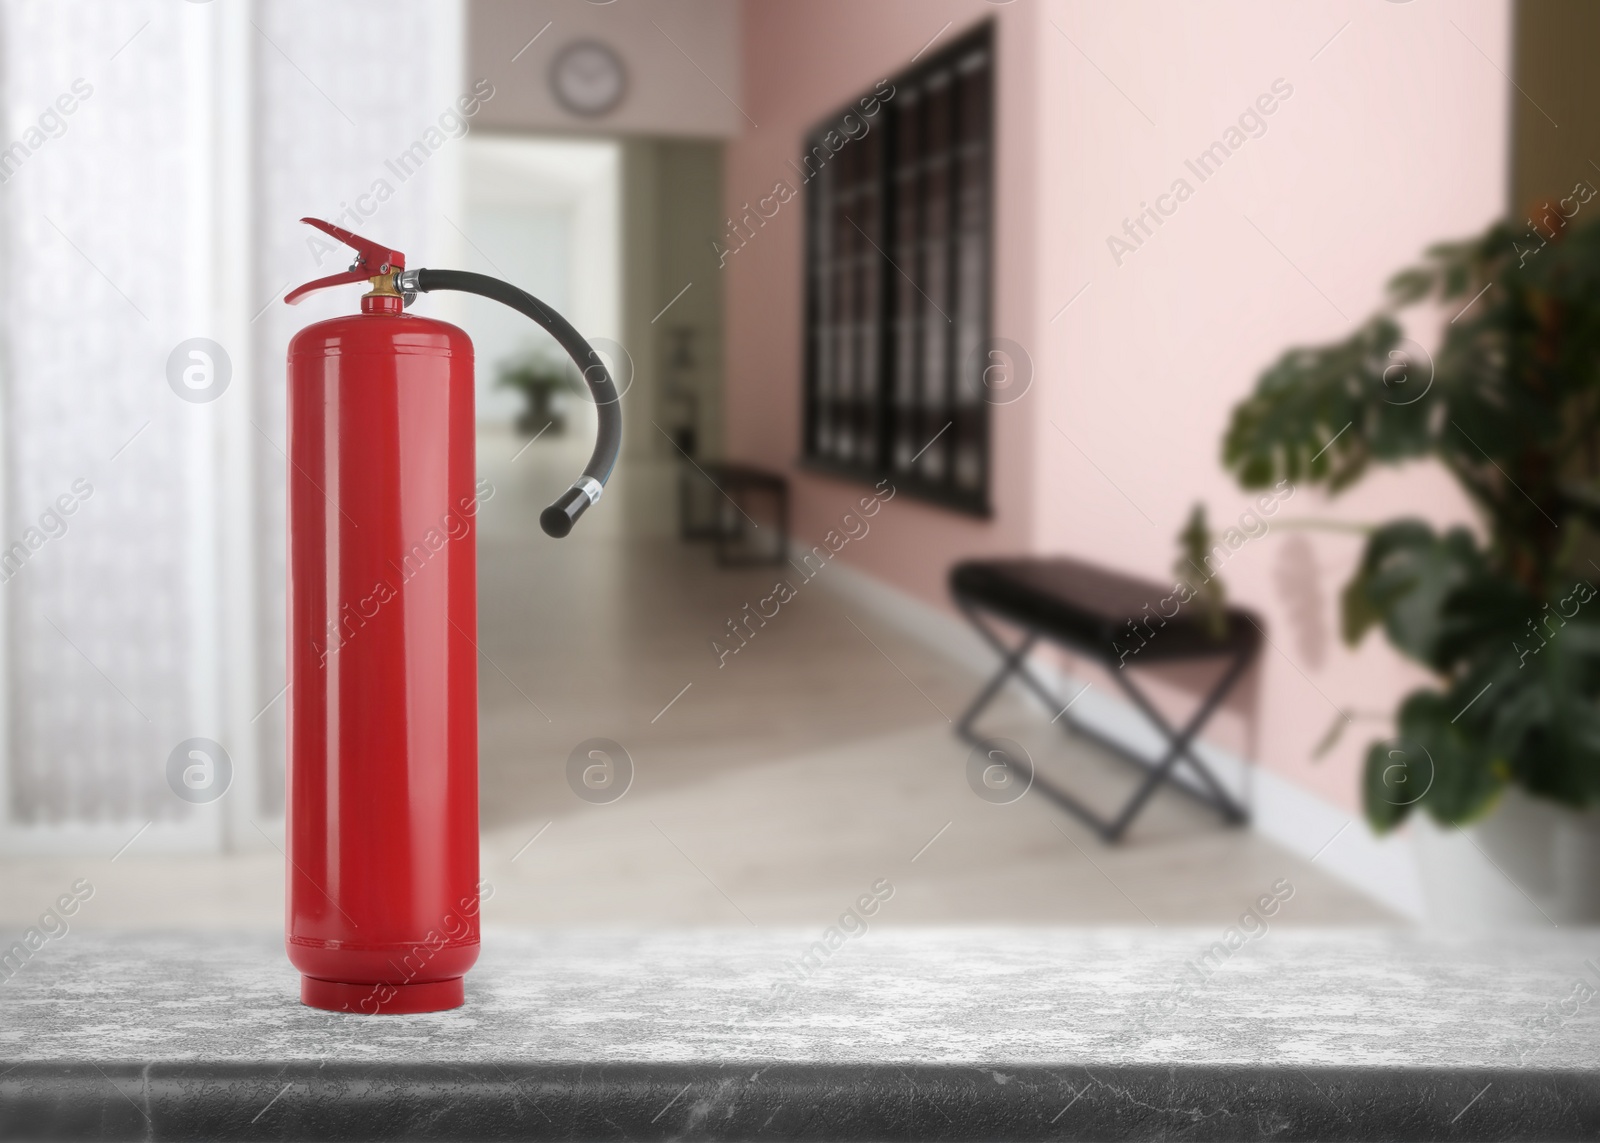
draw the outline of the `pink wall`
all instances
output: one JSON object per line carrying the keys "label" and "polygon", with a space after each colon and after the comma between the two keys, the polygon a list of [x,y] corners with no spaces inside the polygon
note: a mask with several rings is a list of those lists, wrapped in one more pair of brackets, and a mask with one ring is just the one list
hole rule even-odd
{"label": "pink wall", "polygon": [[[1234,523],[1250,503],[1219,466],[1220,441],[1232,405],[1286,346],[1341,338],[1379,304],[1387,278],[1434,240],[1473,232],[1502,210],[1507,182],[1508,85],[1496,68],[1511,69],[1507,1],[1284,4],[1230,0],[1206,3],[1048,3],[1040,87],[1041,260],[1036,307],[1041,375],[1034,477],[1040,488],[1033,532],[1040,550],[1072,552],[1146,574],[1166,573],[1175,557],[1174,537],[1194,500],[1206,501],[1214,529]],[[1222,572],[1231,596],[1265,615],[1268,634],[1250,737],[1258,760],[1339,805],[1357,806],[1357,777],[1367,741],[1391,732],[1382,721],[1356,721],[1332,754],[1313,762],[1311,750],[1343,709],[1386,716],[1421,676],[1372,636],[1353,653],[1339,639],[1337,600],[1360,549],[1360,537],[1279,527],[1236,552]],[[1465,505],[1438,471],[1381,473],[1335,501],[1303,489],[1278,515],[1375,522],[1408,512],[1441,520],[1465,518]],[[1295,534],[1311,545],[1313,577],[1321,589],[1320,622],[1329,642],[1319,661],[1278,582]],[[1280,78],[1293,90],[1262,123],[1203,183],[1187,166]],[[1105,239],[1181,177],[1195,192],[1118,265]],[[1088,281],[1084,295],[1052,326],[1048,317]],[[1055,420],[1084,452],[1065,441],[1045,421]]]}
{"label": "pink wall", "polygon": [[[998,227],[994,334],[1018,340],[1033,355],[1037,377],[1026,399],[996,410],[993,522],[977,521],[901,498],[877,517],[871,539],[840,554],[867,572],[942,607],[946,567],[960,556],[996,551],[1065,552],[1162,579],[1176,556],[1174,538],[1194,500],[1207,502],[1214,525],[1227,526],[1249,505],[1217,462],[1228,410],[1283,347],[1342,336],[1381,300],[1383,282],[1431,241],[1476,230],[1503,208],[1508,141],[1509,0],[1281,5],[1260,0],[1212,0],[1208,3],[933,0],[758,2],[744,7],[744,97],[756,123],[729,148],[726,193],[733,207],[771,189],[813,121],[905,63],[949,19],[948,37],[985,16],[998,20]],[[1339,708],[1385,715],[1418,676],[1373,638],[1353,653],[1338,641],[1337,598],[1360,541],[1328,531],[1295,533],[1281,526],[1237,552],[1223,572],[1232,597],[1265,614],[1269,633],[1254,711],[1220,730],[1223,740],[1336,803],[1354,808],[1360,754],[1383,724],[1359,721],[1327,759],[1308,757]],[[793,208],[729,260],[727,373],[729,452],[768,464],[791,464],[799,450],[802,216]],[[1302,489],[1279,514],[1373,522],[1409,511],[1442,520],[1464,518],[1464,506],[1440,474],[1424,468],[1380,475],[1334,502]],[[793,471],[797,537],[818,539],[859,494],[857,487]],[[1329,637],[1320,659],[1280,588],[1290,536],[1309,542],[1314,572],[1289,578],[1321,581],[1321,605],[1310,617]],[[1186,166],[1281,78],[1293,91],[1203,183]],[[1106,239],[1182,177],[1194,192],[1118,266]]]}
{"label": "pink wall", "polygon": [[[977,0],[810,0],[746,4],[743,29],[745,109],[756,123],[728,148],[725,171],[726,203],[732,210],[768,194],[801,155],[800,139],[818,120],[901,69],[937,34],[942,45],[989,16],[998,22],[997,183],[1002,190],[997,204],[994,333],[1027,345],[1034,344],[1037,103],[1031,44],[1036,40],[1037,10],[1030,4],[995,5]],[[800,446],[802,269],[803,212],[796,198],[726,262],[726,434],[730,456],[790,470],[795,536],[817,543],[867,489],[794,469]],[[992,498],[998,509],[993,520],[979,520],[899,497],[873,519],[870,540],[847,547],[840,556],[888,582],[943,605],[945,575],[951,562],[967,554],[1024,550],[1032,544],[1035,430],[1031,412],[1019,404],[999,408],[993,430]]]}

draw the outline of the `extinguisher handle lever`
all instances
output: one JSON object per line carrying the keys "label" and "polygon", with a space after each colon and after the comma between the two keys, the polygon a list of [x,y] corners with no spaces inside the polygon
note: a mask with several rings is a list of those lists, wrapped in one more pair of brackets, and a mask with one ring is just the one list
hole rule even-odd
{"label": "extinguisher handle lever", "polygon": [[583,512],[598,501],[615,464],[622,440],[621,398],[604,360],[566,319],[531,295],[503,281],[480,274],[459,271],[420,269],[399,274],[396,283],[402,294],[448,290],[474,294],[494,300],[524,314],[550,333],[578,366],[596,406],[598,417],[597,440],[590,459],[579,478],[554,502],[541,513],[540,525],[547,534],[559,538],[567,535]]}
{"label": "extinguisher handle lever", "polygon": [[405,255],[336,225],[320,219],[306,217],[299,220],[320,230],[353,249],[356,253],[354,261],[348,270],[303,284],[290,291],[285,297],[286,304],[295,304],[309,293],[332,286],[365,281],[380,276],[402,271],[405,267]]}

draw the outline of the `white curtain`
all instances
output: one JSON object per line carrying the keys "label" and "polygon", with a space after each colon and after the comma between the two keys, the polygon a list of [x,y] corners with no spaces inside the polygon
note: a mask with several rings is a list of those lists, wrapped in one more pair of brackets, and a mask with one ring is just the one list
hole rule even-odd
{"label": "white curtain", "polygon": [[[105,8],[10,1],[3,9],[4,146],[12,169],[0,191],[4,222],[3,266],[5,515],[3,544],[14,553],[4,581],[10,821],[31,827],[182,818],[188,807],[168,790],[158,758],[199,729],[190,672],[196,621],[189,604],[195,589],[187,556],[192,522],[183,466],[193,426],[163,378],[166,353],[183,338],[191,300],[185,282],[186,217],[197,207],[187,171],[187,75],[170,62],[183,56],[182,27],[152,1]],[[60,498],[77,496],[71,516]]]}
{"label": "white curtain", "polygon": [[[179,4],[142,0],[0,0],[0,534],[0,610],[4,631],[2,846],[102,849],[136,834],[145,847],[249,844],[255,831],[270,833],[282,803],[284,351],[291,332],[318,316],[355,308],[351,289],[292,310],[280,303],[284,287],[343,268],[343,252],[315,261],[299,216],[341,214],[387,176],[392,191],[369,217],[346,215],[344,224],[423,257],[437,252],[459,157],[444,147],[404,181],[385,168],[461,94],[459,5],[363,0],[332,5],[305,0]],[[216,805],[180,799],[168,785],[167,760],[177,744],[199,736],[222,744],[235,765],[236,783]],[[196,336],[218,341],[232,368],[228,387],[213,401],[183,400],[169,383],[169,356]]]}

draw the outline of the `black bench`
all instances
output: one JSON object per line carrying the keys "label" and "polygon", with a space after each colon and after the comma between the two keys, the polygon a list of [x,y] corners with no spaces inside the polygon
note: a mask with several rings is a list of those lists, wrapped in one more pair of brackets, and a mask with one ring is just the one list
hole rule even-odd
{"label": "black bench", "polygon": [[[788,485],[783,475],[738,462],[690,461],[679,472],[680,538],[686,541],[712,540],[718,564],[726,566],[761,563],[781,564],[787,561]],[[766,516],[764,525],[756,520],[752,511]],[[757,502],[765,500],[765,509]]]}
{"label": "black bench", "polygon": [[[1117,842],[1159,785],[1170,778],[1179,760],[1187,762],[1201,782],[1201,790],[1176,786],[1216,809],[1229,823],[1244,824],[1249,815],[1191,749],[1194,739],[1254,659],[1263,636],[1257,617],[1242,608],[1225,608],[1220,633],[1214,630],[1196,600],[1184,605],[1172,585],[1146,581],[1069,558],[1026,558],[964,562],[951,570],[950,585],[956,604],[989,644],[1001,655],[1002,663],[957,724],[957,733],[966,741],[985,747],[994,742],[974,730],[975,721],[1013,674],[1019,677],[1053,710],[1066,728],[1091,738],[1146,769],[1146,776],[1124,807],[1112,819],[1101,816],[1072,795],[1029,770],[1028,778],[1049,798],[1096,829],[1106,842]],[[1073,719],[1059,698],[1030,671],[1026,658],[1042,638],[1105,664],[1114,680],[1169,744],[1155,764]],[[1226,659],[1222,674],[1183,727],[1172,727],[1131,680],[1130,667],[1204,658]],[[984,612],[1018,626],[1025,632],[1020,642],[1009,646],[984,619]]]}

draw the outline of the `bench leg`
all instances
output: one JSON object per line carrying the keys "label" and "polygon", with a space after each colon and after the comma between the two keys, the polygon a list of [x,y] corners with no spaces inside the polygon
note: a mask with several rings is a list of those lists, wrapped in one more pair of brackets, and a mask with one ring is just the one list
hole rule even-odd
{"label": "bench leg", "polygon": [[1021,664],[1038,640],[1037,633],[1031,633],[1014,651],[1002,650],[1003,662],[1000,668],[985,685],[959,720],[957,726],[958,733],[965,738],[972,737],[971,725],[990,704],[1013,673],[1019,673]]}
{"label": "bench leg", "polygon": [[1067,708],[1059,705],[1061,700],[1033,675],[1026,664],[1026,657],[1042,636],[1037,630],[1029,630],[1022,643],[1015,648],[1010,647],[984,623],[976,610],[963,601],[958,600],[958,605],[969,621],[986,641],[1003,659],[1001,670],[993,677],[960,721],[958,728],[964,736],[977,716],[992,700],[1011,675],[1016,674],[1050,708],[1059,708],[1052,722],[1060,718]]}
{"label": "bench leg", "polygon": [[1224,674],[1181,730],[1175,731],[1147,699],[1119,669],[1115,674],[1118,683],[1145,716],[1169,742],[1168,749],[1111,825],[1109,830],[1111,841],[1120,838],[1158,786],[1169,779],[1172,771],[1180,760],[1186,761],[1209,789],[1211,796],[1208,800],[1229,822],[1238,824],[1247,820],[1248,815],[1231,797],[1212,773],[1193,753],[1191,747],[1193,740],[1225,698],[1250,662],[1251,656],[1246,652],[1235,657]]}
{"label": "bench leg", "polygon": [[[1186,761],[1207,789],[1204,794],[1181,786],[1177,789],[1211,806],[1232,824],[1248,821],[1247,811],[1239,805],[1192,750],[1192,742],[1230,692],[1253,659],[1248,649],[1233,657],[1228,668],[1180,730],[1172,727],[1121,669],[1111,673],[1141,713],[1169,744],[1161,759],[1153,764],[1068,717],[1063,727],[1092,738],[1137,763],[1148,773],[1115,818],[1105,819],[1034,772],[1033,783],[1046,796],[1093,827],[1108,844],[1118,842],[1159,786],[1170,779],[1179,761]],[[1071,703],[1061,706],[1060,699],[1033,675],[1025,661],[1043,634],[1031,628],[1014,648],[993,631],[973,604],[958,597],[956,602],[970,623],[1000,656],[1003,663],[971,703],[955,727],[960,738],[977,746],[987,741],[973,729],[976,719],[993,701],[1005,683],[1015,674],[1051,708],[1060,707],[1052,723],[1066,715]]]}

